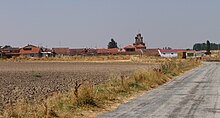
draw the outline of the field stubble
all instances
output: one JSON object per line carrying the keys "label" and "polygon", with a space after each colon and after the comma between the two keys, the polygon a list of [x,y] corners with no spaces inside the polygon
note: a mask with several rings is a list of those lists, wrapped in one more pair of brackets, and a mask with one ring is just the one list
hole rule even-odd
{"label": "field stubble", "polygon": [[99,84],[108,81],[111,77],[116,75],[120,75],[120,74],[129,76],[133,71],[137,70],[141,70],[145,69],[146,70],[159,67],[157,64],[129,63],[86,63],[56,62],[0,62],[0,83],[1,87],[0,92],[1,96],[0,97],[0,112],[6,105],[15,103],[19,100],[23,100],[28,103],[41,101],[41,99],[45,99],[55,93],[60,93],[65,92],[75,87],[75,81],[88,81],[89,83],[93,83],[93,85]]}

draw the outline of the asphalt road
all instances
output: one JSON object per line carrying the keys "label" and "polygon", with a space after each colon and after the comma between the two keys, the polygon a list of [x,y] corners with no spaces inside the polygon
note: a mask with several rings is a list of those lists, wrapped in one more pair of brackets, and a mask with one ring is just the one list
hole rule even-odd
{"label": "asphalt road", "polygon": [[115,111],[107,113],[101,115],[97,117],[102,118],[159,118],[220,118],[220,63],[204,63],[201,67],[193,70],[158,88],[147,93],[140,97],[118,107]]}

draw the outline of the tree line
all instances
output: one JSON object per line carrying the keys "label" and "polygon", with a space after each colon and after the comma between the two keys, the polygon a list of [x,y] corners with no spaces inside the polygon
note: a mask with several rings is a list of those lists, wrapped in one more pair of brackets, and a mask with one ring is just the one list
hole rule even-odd
{"label": "tree line", "polygon": [[208,40],[207,43],[198,43],[194,44],[193,49],[194,50],[198,51],[203,50],[207,50],[208,47],[210,51],[211,50],[220,50],[220,44],[212,43],[211,44]]}

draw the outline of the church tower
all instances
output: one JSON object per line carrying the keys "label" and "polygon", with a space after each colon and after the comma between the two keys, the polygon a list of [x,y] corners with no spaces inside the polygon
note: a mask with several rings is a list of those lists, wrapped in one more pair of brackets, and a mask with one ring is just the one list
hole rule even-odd
{"label": "church tower", "polygon": [[139,32],[135,38],[135,43],[132,44],[138,49],[146,49],[145,43],[143,42],[143,38]]}

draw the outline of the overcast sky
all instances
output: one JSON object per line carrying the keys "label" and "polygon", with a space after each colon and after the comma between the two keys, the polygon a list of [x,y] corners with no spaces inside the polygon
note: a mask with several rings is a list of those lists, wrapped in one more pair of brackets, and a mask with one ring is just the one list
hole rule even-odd
{"label": "overcast sky", "polygon": [[89,47],[93,47],[102,48],[106,47],[111,38],[114,38],[120,47],[133,44],[135,35],[140,32],[143,36],[148,48],[161,48],[167,46],[174,48],[192,48],[192,45],[197,42],[206,42],[206,40],[210,40],[210,42],[220,43],[220,0],[0,0],[0,45],[5,45],[7,44],[19,47],[28,44],[32,44],[50,47],[68,47],[72,48]]}

